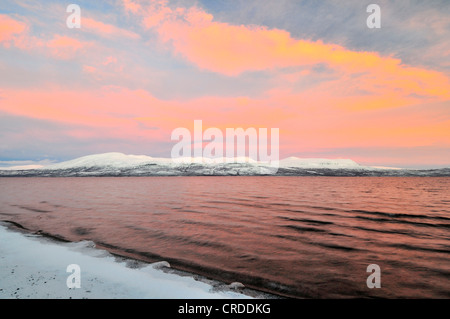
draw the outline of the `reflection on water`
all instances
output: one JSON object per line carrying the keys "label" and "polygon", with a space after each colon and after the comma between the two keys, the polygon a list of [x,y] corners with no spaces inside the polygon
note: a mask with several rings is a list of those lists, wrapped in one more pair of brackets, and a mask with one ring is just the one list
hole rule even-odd
{"label": "reflection on water", "polygon": [[[115,252],[149,261],[168,260],[173,266],[226,281],[240,281],[248,286],[288,296],[314,298],[373,297],[427,297],[450,298],[450,178],[400,177],[142,177],[87,178],[0,178],[0,219],[14,221],[34,231],[39,230],[74,241],[88,239]],[[369,289],[365,283],[369,274],[365,271],[369,264],[378,264],[381,268],[381,289]]]}

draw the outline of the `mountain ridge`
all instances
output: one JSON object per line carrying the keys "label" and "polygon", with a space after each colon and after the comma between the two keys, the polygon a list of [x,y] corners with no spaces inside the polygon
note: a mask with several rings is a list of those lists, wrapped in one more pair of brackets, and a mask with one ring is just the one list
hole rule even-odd
{"label": "mountain ridge", "polygon": [[421,170],[395,168],[363,166],[350,159],[299,158],[292,156],[273,163],[258,162],[245,157],[235,158],[221,158],[217,159],[205,158],[186,158],[174,160],[170,158],[160,158],[143,155],[128,155],[117,152],[106,153],[89,155],[62,162],[39,167],[34,166],[30,168],[24,166],[16,167],[0,168],[0,177],[33,176],[63,177],[78,176],[237,176],[259,176],[264,175],[287,176],[450,176],[450,168]]}

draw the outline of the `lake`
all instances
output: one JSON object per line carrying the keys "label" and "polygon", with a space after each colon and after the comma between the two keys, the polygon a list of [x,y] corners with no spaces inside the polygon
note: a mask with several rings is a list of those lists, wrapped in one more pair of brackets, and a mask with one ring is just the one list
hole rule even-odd
{"label": "lake", "polygon": [[[406,298],[450,298],[450,177],[320,177],[252,176],[251,177],[112,177],[0,178],[0,219],[18,223],[28,229],[72,241],[91,240],[99,247],[121,255],[151,262],[164,260],[169,261],[172,267],[229,283],[238,281],[249,287],[287,297],[302,298],[347,298],[359,297]],[[381,288],[368,288],[366,280],[372,274],[366,270],[370,264],[379,265]]]}

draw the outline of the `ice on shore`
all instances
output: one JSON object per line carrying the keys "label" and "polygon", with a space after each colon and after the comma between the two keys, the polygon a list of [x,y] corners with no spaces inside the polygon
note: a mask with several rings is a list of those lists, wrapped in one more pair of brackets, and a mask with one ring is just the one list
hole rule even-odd
{"label": "ice on shore", "polygon": [[[131,298],[135,299],[146,298],[189,299],[205,298],[209,299],[216,298],[251,298],[247,295],[234,291],[218,290],[208,283],[196,280],[191,276],[183,276],[173,273],[165,272],[161,269],[169,264],[159,262],[155,267],[151,264],[139,264],[143,267],[133,268],[128,267],[130,261],[119,261],[106,251],[94,248],[93,242],[65,243],[55,242],[41,236],[14,231],[0,224],[0,299],[10,298],[31,299],[66,299],[70,298],[77,299],[81,298],[98,299]],[[66,279],[73,274],[67,271],[67,267],[72,264],[80,266],[80,288],[68,288]]]}

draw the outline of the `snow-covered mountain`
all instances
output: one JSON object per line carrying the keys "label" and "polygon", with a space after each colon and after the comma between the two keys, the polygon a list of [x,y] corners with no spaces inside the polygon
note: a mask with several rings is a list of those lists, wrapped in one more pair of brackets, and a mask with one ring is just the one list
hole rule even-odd
{"label": "snow-covered mountain", "polygon": [[44,166],[30,167],[10,167],[6,169],[0,169],[0,176],[171,176],[242,175],[246,176],[259,175],[300,176],[450,176],[450,169],[420,170],[395,169],[363,166],[349,159],[326,159],[290,157],[275,163],[266,163],[258,162],[248,158],[242,158],[230,159],[188,158],[172,160],[171,158],[158,158],[142,155],[127,155],[120,153],[106,153],[86,156],[63,162]]}
{"label": "snow-covered mountain", "polygon": [[157,162],[157,160],[151,157],[143,155],[126,155],[122,153],[112,152],[114,153],[109,153],[90,155],[59,163],[46,166],[42,169],[50,170],[67,169],[84,168],[103,167],[120,168],[135,167]]}
{"label": "snow-covered mountain", "polygon": [[309,168],[314,169],[314,168],[345,169],[359,169],[370,168],[366,167],[360,165],[354,161],[349,159],[332,159],[310,158],[304,158],[290,157],[280,161],[280,167],[289,168],[287,167],[296,168]]}

